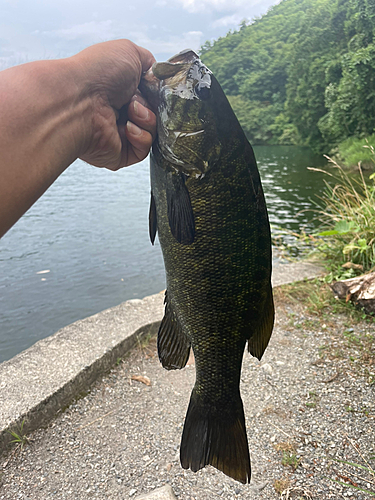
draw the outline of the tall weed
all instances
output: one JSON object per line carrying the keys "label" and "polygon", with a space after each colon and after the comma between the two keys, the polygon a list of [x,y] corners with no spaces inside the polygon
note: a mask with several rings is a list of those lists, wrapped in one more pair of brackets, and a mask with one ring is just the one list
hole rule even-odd
{"label": "tall weed", "polygon": [[319,199],[317,212],[321,225],[320,231],[312,237],[311,241],[316,249],[325,257],[328,268],[331,272],[331,279],[340,279],[352,277],[372,269],[375,265],[375,174],[371,175],[367,182],[359,163],[359,177],[346,173],[334,160],[327,158],[336,170],[336,174],[311,167],[310,170],[320,171],[333,178],[336,183],[334,187],[325,181],[325,189]]}

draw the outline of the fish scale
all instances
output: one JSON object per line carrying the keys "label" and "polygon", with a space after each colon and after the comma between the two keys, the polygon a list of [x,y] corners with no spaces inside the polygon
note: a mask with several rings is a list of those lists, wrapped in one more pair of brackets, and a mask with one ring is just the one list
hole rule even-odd
{"label": "fish scale", "polygon": [[260,359],[268,343],[272,331],[274,316],[271,283],[271,249],[269,223],[261,184],[253,152],[222,90],[212,74],[192,51],[187,51],[165,63],[157,63],[154,70],[160,80],[158,85],[150,74],[140,90],[157,103],[158,137],[153,145],[150,164],[152,201],[150,211],[150,235],[153,242],[157,231],[164,258],[167,282],[165,313],[158,333],[158,348],[160,361],[168,369],[182,368],[186,364],[191,346],[195,355],[196,379],[186,416],[180,450],[181,466],[196,471],[209,464],[242,483],[250,482],[251,472],[244,413],[239,389],[242,360],[246,342],[251,353]]}

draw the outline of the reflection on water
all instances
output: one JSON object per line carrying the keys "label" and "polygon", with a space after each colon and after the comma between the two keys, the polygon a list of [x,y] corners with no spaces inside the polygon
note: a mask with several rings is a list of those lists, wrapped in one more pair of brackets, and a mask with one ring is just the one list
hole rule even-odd
{"label": "reflection on water", "polygon": [[[147,161],[116,173],[90,167],[77,160],[58,180],[0,242],[0,362],[27,348],[38,340],[52,334],[60,328],[77,320],[132,298],[141,298],[165,288],[164,269],[158,240],[152,248],[148,236],[149,174]],[[256,154],[269,208],[271,223],[295,230],[304,225],[311,226],[311,214],[300,211],[312,207],[309,198],[322,187],[320,175],[306,170],[307,166],[321,164],[319,158],[313,157],[307,149],[288,147],[257,147]]]}
{"label": "reflection on water", "polygon": [[309,149],[289,146],[254,147],[265,194],[271,225],[275,225],[298,232],[302,230],[312,230],[318,225],[313,211],[316,207],[313,201],[317,194],[322,193],[323,178],[328,179],[324,174],[308,170],[308,167],[321,167],[326,165],[327,161],[324,157],[313,154]]}

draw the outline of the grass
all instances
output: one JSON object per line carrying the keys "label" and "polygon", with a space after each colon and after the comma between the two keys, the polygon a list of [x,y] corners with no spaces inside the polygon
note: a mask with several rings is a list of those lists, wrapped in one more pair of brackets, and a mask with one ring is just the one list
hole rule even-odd
{"label": "grass", "polygon": [[[346,172],[333,160],[327,157],[336,170],[336,174],[318,169],[310,168],[316,171],[323,172],[334,180],[336,184],[333,186],[326,182],[324,191],[317,204],[317,216],[321,224],[318,234],[309,237],[309,243],[326,259],[326,265],[330,273],[329,280],[350,278],[368,271],[375,267],[375,173],[366,180],[361,167],[359,165],[359,176],[354,177]],[[371,154],[375,154],[373,148]]]}
{"label": "grass", "polygon": [[17,428],[17,431],[11,430],[13,431],[8,431],[8,432],[14,439],[9,442],[14,443],[15,443],[19,445],[22,450],[23,446],[28,442],[28,438],[24,432],[24,426],[25,420],[23,420],[21,424],[22,425]]}
{"label": "grass", "polygon": [[[280,302],[287,301],[304,305],[313,316],[304,320],[302,327],[305,328],[315,329],[319,328],[324,330],[328,327],[320,320],[329,318],[331,314],[342,314],[346,316],[348,326],[363,320],[373,323],[374,321],[371,317],[367,317],[363,311],[357,309],[352,303],[339,300],[335,298],[330,287],[325,278],[316,278],[312,280],[306,280],[281,286],[274,289],[275,300]],[[290,324],[296,326],[295,312],[290,315]]]}
{"label": "grass", "polygon": [[360,139],[352,137],[347,139],[338,145],[338,158],[348,167],[357,166],[360,161],[362,166],[366,168],[374,168],[374,161],[373,150],[372,152],[370,144],[375,144],[375,134],[365,139]]}
{"label": "grass", "polygon": [[[285,308],[290,304],[297,306],[302,313],[302,321],[298,323],[298,313],[289,313],[290,322],[287,328],[300,330],[302,336],[309,335],[315,331],[320,332],[325,331],[329,334],[318,348],[319,357],[322,361],[326,359],[337,359],[346,360],[348,369],[363,376],[368,383],[375,384],[375,327],[375,318],[365,314],[351,303],[339,300],[335,298],[328,284],[321,277],[281,286],[274,289],[274,295],[277,308]],[[309,394],[308,406],[313,407],[317,402],[317,398]]]}
{"label": "grass", "polygon": [[142,350],[148,347],[151,341],[154,337],[154,336],[149,333],[147,333],[147,334],[140,338],[138,336],[137,339],[138,347]]}
{"label": "grass", "polygon": [[275,449],[282,454],[281,462],[283,466],[290,466],[294,470],[296,470],[300,462],[301,461],[297,458],[295,445],[289,441],[287,442],[282,442],[275,445]]}
{"label": "grass", "polygon": [[148,333],[141,338],[138,337],[137,340],[138,344],[138,348],[142,353],[146,359],[151,358],[153,358],[156,354],[156,350],[157,336]]}
{"label": "grass", "polygon": [[275,480],[274,483],[274,488],[277,494],[278,493],[280,495],[286,490],[289,488],[290,484],[290,483],[289,479],[285,478],[286,479],[281,478],[283,479]]}
{"label": "grass", "polygon": [[305,404],[307,408],[315,408],[317,404],[318,400],[318,396],[315,391],[309,391],[308,396],[308,402],[307,400]]}

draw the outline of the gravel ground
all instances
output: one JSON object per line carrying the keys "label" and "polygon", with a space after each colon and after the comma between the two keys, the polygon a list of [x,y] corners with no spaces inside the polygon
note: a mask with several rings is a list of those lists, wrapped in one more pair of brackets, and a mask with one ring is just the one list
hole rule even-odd
{"label": "gravel ground", "polygon": [[[139,495],[169,483],[180,500],[247,499],[276,499],[281,498],[308,499],[373,498],[370,492],[375,492],[375,478],[364,469],[356,468],[337,460],[357,463],[367,468],[366,461],[375,468],[375,446],[374,363],[374,350],[365,359],[347,340],[349,334],[364,335],[375,327],[362,321],[349,328],[347,318],[343,316],[319,318],[310,314],[302,305],[284,301],[277,302],[277,320],[271,343],[260,363],[245,352],[241,381],[241,391],[244,403],[252,462],[252,485],[240,485],[210,466],[197,473],[183,470],[179,463],[179,447],[184,418],[195,376],[194,359],[182,371],[164,371],[159,363],[153,338],[147,346],[141,346],[124,359],[83,398],[75,402],[58,415],[48,428],[36,431],[22,450],[18,448],[2,459],[0,499],[37,499],[134,499]],[[356,485],[370,491],[366,493],[354,489]],[[342,486],[333,480],[349,484],[354,488]],[[140,380],[132,380],[132,376],[147,377]]]}

